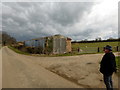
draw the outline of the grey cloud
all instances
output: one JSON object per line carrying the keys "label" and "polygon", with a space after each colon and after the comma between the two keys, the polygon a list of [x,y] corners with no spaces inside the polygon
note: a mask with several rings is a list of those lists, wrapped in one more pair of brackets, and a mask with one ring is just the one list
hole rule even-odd
{"label": "grey cloud", "polygon": [[79,21],[81,17],[82,18],[84,14],[84,12],[89,12],[91,7],[93,4],[94,3],[59,3],[55,5],[57,8],[54,8],[53,12],[50,13],[50,15],[52,19],[55,23],[58,23],[64,26],[71,24],[69,25],[71,25]]}
{"label": "grey cloud", "polygon": [[[108,27],[114,28],[117,29],[113,23],[111,23],[112,20],[107,22],[109,16],[106,20],[106,22],[103,23],[104,20],[96,21],[97,16],[95,19],[88,18],[89,15],[92,11],[92,7],[94,7],[95,3],[88,2],[72,3],[68,3],[63,2],[57,3],[45,3],[39,2],[41,3],[27,2],[21,2],[17,3],[11,2],[7,2],[2,4],[3,11],[2,14],[2,18],[3,30],[8,32],[9,33],[13,36],[17,38],[17,40],[25,40],[40,37],[52,35],[56,34],[60,34],[71,37],[72,39],[77,40],[85,39],[89,39],[97,37],[100,32],[104,30],[101,29],[108,29]],[[89,22],[88,26],[86,23],[88,23]],[[100,27],[100,23],[102,23],[101,25]],[[93,35],[94,33],[94,37]]]}

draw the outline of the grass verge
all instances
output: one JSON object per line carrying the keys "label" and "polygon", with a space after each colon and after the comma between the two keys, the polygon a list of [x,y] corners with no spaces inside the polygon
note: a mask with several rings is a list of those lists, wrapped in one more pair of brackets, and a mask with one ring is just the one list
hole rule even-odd
{"label": "grass verge", "polygon": [[2,46],[0,43],[0,48],[1,50]]}
{"label": "grass verge", "polygon": [[20,54],[29,55],[31,54],[24,52],[23,52],[11,46],[8,46],[8,48],[9,48],[15,52]]}
{"label": "grass verge", "polygon": [[19,50],[11,46],[8,46],[8,48],[9,48],[15,52],[20,54],[29,55],[35,56],[48,57],[53,57],[66,56],[74,56],[86,54],[98,54],[96,53],[73,53],[59,54],[50,55],[46,54],[32,54],[25,52]]}
{"label": "grass verge", "polygon": [[99,53],[72,53],[58,54],[50,54],[52,55],[44,54],[32,54],[25,52],[19,50],[11,46],[8,46],[8,48],[9,48],[15,52],[20,54],[29,55],[41,57],[55,57],[68,56],[75,56],[79,55],[92,54],[101,54],[101,52]]}
{"label": "grass verge", "polygon": [[118,71],[117,75],[118,74],[119,77],[120,75],[120,56],[117,56],[116,59],[116,63]]}

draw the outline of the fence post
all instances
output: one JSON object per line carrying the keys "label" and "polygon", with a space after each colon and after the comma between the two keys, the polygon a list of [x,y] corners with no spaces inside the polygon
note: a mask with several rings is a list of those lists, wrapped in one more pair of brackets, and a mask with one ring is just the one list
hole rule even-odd
{"label": "fence post", "polygon": [[98,54],[100,52],[100,48],[98,46]]}
{"label": "fence post", "polygon": [[117,51],[119,51],[118,45],[117,47]]}
{"label": "fence post", "polygon": [[78,49],[78,54],[80,52],[80,48],[78,47],[77,51]]}

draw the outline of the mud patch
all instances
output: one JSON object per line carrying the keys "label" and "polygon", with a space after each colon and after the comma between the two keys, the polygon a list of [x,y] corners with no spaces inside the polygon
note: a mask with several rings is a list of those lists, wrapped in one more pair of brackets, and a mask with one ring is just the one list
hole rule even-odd
{"label": "mud patch", "polygon": [[[83,67],[86,67],[85,66],[86,63],[82,65],[82,66],[76,63],[75,65],[75,63],[73,64],[69,63],[71,64],[66,64],[60,63],[62,64],[57,64],[53,65],[55,64],[49,66],[49,68],[45,68],[52,72],[72,82],[73,82],[78,85],[82,86],[86,88],[97,88],[98,86],[101,82],[98,74],[96,73],[94,73],[88,70],[90,69],[86,68]],[[92,64],[94,63],[89,63]],[[83,68],[84,68],[84,69],[83,71]]]}
{"label": "mud patch", "polygon": [[[49,69],[51,68],[47,69],[49,68],[45,68],[56,74],[72,82],[85,88],[90,88],[90,86],[89,85],[85,85],[78,82],[79,81],[74,78],[68,75],[60,73],[59,71],[51,70]],[[85,78],[80,78],[83,79]]]}
{"label": "mud patch", "polygon": [[86,65],[95,64],[90,62],[89,62],[85,64],[88,64]]}

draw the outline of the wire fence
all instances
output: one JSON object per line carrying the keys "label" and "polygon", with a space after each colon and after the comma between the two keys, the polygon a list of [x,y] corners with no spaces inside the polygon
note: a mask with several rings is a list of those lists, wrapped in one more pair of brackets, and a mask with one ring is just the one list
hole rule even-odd
{"label": "wire fence", "polygon": [[[72,52],[75,53],[100,53],[104,52],[104,47],[80,47],[76,49],[72,49]],[[120,51],[120,46],[114,46],[113,48],[112,46],[112,51],[115,52],[116,52]]]}

